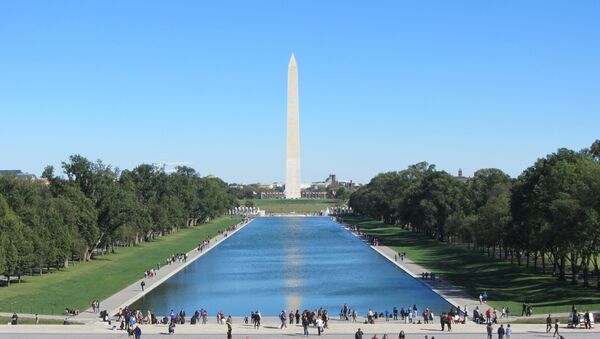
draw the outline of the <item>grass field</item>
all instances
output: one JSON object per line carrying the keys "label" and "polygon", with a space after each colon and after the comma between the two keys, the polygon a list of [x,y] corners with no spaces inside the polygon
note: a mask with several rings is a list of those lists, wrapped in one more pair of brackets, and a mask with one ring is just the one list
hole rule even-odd
{"label": "grass field", "polygon": [[179,232],[135,247],[119,248],[116,253],[100,257],[89,262],[74,265],[70,265],[68,269],[40,276],[26,277],[22,283],[0,288],[0,311],[36,314],[62,314],[65,307],[78,308],[83,311],[88,308],[94,299],[102,300],[119,291],[143,276],[144,271],[155,266],[160,261],[162,265],[168,256],[178,252],[187,252],[196,246],[200,240],[215,236],[218,232],[240,221],[239,217],[223,217],[206,224],[199,225],[192,229],[183,229]]}
{"label": "grass field", "polygon": [[[325,200],[309,199],[290,200],[280,199],[253,199],[252,201],[256,207],[258,207],[268,213],[281,214],[311,214],[318,213],[324,210],[328,207],[339,206],[340,202],[338,200],[330,199]],[[246,201],[241,201],[242,207]]]}
{"label": "grass field", "polygon": [[399,252],[407,252],[407,257],[431,271],[441,275],[458,287],[464,290],[475,298],[486,290],[490,297],[490,303],[497,308],[508,306],[512,315],[520,315],[522,302],[532,302],[534,314],[569,312],[572,304],[576,304],[579,310],[600,310],[600,291],[593,288],[585,288],[579,285],[573,285],[568,282],[559,282],[553,277],[536,272],[532,269],[528,269],[489,257],[484,254],[478,253],[463,246],[444,243],[427,238],[423,235],[393,227],[371,219],[356,217],[344,217],[345,221],[359,226],[361,231],[379,238],[385,244]]}
{"label": "grass field", "polygon": [[[63,325],[63,320],[49,319],[39,319],[39,325]],[[29,318],[19,317],[18,321],[18,325],[30,325],[35,324],[35,319],[33,318]],[[0,325],[5,325],[10,323],[11,322],[11,318],[10,317],[6,317],[0,316]],[[81,325],[82,323],[69,320],[69,325]]]}

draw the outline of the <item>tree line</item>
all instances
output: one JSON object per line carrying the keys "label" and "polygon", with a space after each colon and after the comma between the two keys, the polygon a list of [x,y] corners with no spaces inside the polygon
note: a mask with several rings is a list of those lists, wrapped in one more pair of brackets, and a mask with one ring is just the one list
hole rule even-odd
{"label": "tree line", "polygon": [[176,231],[183,227],[192,227],[223,214],[235,205],[236,201],[223,181],[215,177],[201,177],[193,168],[179,166],[174,173],[167,173],[161,168],[154,165],[142,164],[131,170],[120,170],[104,164],[100,161],[93,162],[79,155],[74,155],[61,165],[65,176],[56,176],[52,166],[46,167],[42,176],[49,181],[48,185],[7,176],[0,177],[0,274],[7,276],[10,285],[10,275],[20,275],[25,271],[44,268],[65,266],[70,259],[91,260],[93,253],[113,251],[115,245],[130,246]]}
{"label": "tree line", "polygon": [[436,240],[468,244],[475,250],[486,251],[488,255],[537,268],[539,262],[544,273],[548,264],[552,264],[552,273],[560,280],[565,280],[569,270],[573,284],[581,277],[585,286],[589,286],[590,268],[598,278],[598,289],[600,285],[598,264],[600,233],[600,140],[596,140],[587,150],[575,151],[563,148],[538,160],[514,179],[499,169],[482,169],[475,172],[472,178],[457,178],[425,162],[412,165],[403,171],[383,173],[376,176],[367,184],[351,195],[349,205],[357,213],[426,235]]}

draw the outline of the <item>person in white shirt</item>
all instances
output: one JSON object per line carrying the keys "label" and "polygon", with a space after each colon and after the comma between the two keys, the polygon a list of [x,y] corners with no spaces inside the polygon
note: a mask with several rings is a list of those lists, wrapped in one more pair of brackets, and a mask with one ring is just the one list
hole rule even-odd
{"label": "person in white shirt", "polygon": [[318,317],[316,321],[316,328],[317,326],[318,335],[320,336],[322,331],[323,325],[323,319],[322,321],[321,317]]}

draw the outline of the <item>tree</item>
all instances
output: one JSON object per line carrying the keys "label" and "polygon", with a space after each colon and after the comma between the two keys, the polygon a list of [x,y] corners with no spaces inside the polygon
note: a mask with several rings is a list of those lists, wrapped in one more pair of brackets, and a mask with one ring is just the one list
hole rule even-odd
{"label": "tree", "polygon": [[600,210],[596,199],[600,185],[600,166],[589,153],[560,149],[557,152],[539,160],[522,174],[518,183],[513,190],[513,197],[511,207],[516,225],[514,232],[522,239],[540,239],[544,243],[539,243],[529,240],[520,244],[525,248],[543,248],[551,254],[554,268],[558,271],[558,280],[565,280],[567,259],[571,264],[572,281],[576,283],[576,276],[582,268],[587,276],[587,267],[597,244],[598,217]]}
{"label": "tree", "polygon": [[6,276],[10,286],[10,274],[19,274],[26,268],[28,268],[32,260],[32,254],[33,250],[31,242],[28,240],[30,235],[28,229],[21,223],[16,215],[10,208],[4,196],[0,195],[0,253],[2,272]]}

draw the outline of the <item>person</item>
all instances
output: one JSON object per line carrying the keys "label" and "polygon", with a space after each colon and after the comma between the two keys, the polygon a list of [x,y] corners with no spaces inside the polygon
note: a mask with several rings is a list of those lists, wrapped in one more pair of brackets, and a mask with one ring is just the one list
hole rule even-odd
{"label": "person", "polygon": [[362,332],[360,328],[359,327],[356,333],[355,331],[355,339],[362,339],[364,333]]}
{"label": "person", "polygon": [[228,316],[228,318],[226,322],[227,328],[227,339],[232,339],[232,320],[231,316]]}
{"label": "person", "polygon": [[533,312],[532,310],[532,306],[533,305],[529,304],[528,303],[527,308],[526,314],[528,317],[532,316]]}
{"label": "person", "polygon": [[298,308],[295,313],[296,324],[299,324],[300,322],[300,317],[301,317]]}
{"label": "person", "polygon": [[[133,327],[128,327],[130,328],[127,328],[128,339],[133,339],[134,337],[134,331],[135,331]],[[67,320],[65,317],[65,321]]]}
{"label": "person", "polygon": [[555,320],[554,328],[554,332],[553,337],[557,335],[559,335],[560,338],[559,329],[559,321],[557,317]]}
{"label": "person", "polygon": [[493,329],[491,322],[490,324],[489,322],[486,326],[487,335],[487,339],[492,339]]}
{"label": "person", "polygon": [[441,329],[443,332],[445,329],[445,313],[443,313],[440,315],[440,319]]}
{"label": "person", "polygon": [[255,313],[255,328],[258,329],[260,327],[261,323],[262,316],[259,310],[258,309]]}
{"label": "person", "polygon": [[551,331],[552,327],[552,322],[551,315],[550,313],[546,319],[546,333],[549,333]]}
{"label": "person", "polygon": [[481,293],[479,296],[479,302],[481,306],[483,302],[483,296]]}
{"label": "person", "polygon": [[170,321],[168,328],[168,331],[169,335],[174,334],[175,330],[175,323],[174,321]]}
{"label": "person", "polygon": [[39,323],[39,317],[37,313],[35,315],[35,324],[38,325]]}
{"label": "person", "polygon": [[18,315],[15,313],[14,312],[11,318],[11,325],[17,325],[18,323]]}
{"label": "person", "polygon": [[506,336],[506,339],[511,339],[512,331],[512,327],[511,329],[510,324],[507,324],[507,327],[505,332]]}
{"label": "person", "polygon": [[522,304],[522,312],[521,316],[524,316],[526,312],[527,306],[525,302]]}
{"label": "person", "polygon": [[142,291],[144,291],[144,288],[146,284],[145,285],[145,281],[143,281],[140,283]]}
{"label": "person", "polygon": [[308,329],[309,323],[308,316],[304,313],[302,317],[302,324],[304,332],[303,331],[304,336],[308,337],[309,335]]}
{"label": "person", "polygon": [[498,339],[504,339],[505,331],[504,326],[503,328],[503,324],[501,324],[497,331],[498,337]]}
{"label": "person", "polygon": [[136,325],[134,331],[134,333],[135,339],[140,339],[141,337],[142,332],[140,327]]}
{"label": "person", "polygon": [[406,333],[402,330],[399,332],[398,339],[406,339],[405,334]]}
{"label": "person", "polygon": [[591,329],[591,319],[589,311],[586,311],[584,315],[584,325],[585,329]]}
{"label": "person", "polygon": [[321,317],[318,317],[315,323],[317,328],[318,334],[318,336],[320,336],[322,331],[323,325],[323,319],[322,321]]}
{"label": "person", "polygon": [[284,310],[282,310],[279,316],[281,323],[280,329],[281,327],[281,329],[286,328],[287,328],[286,320],[286,311]]}

